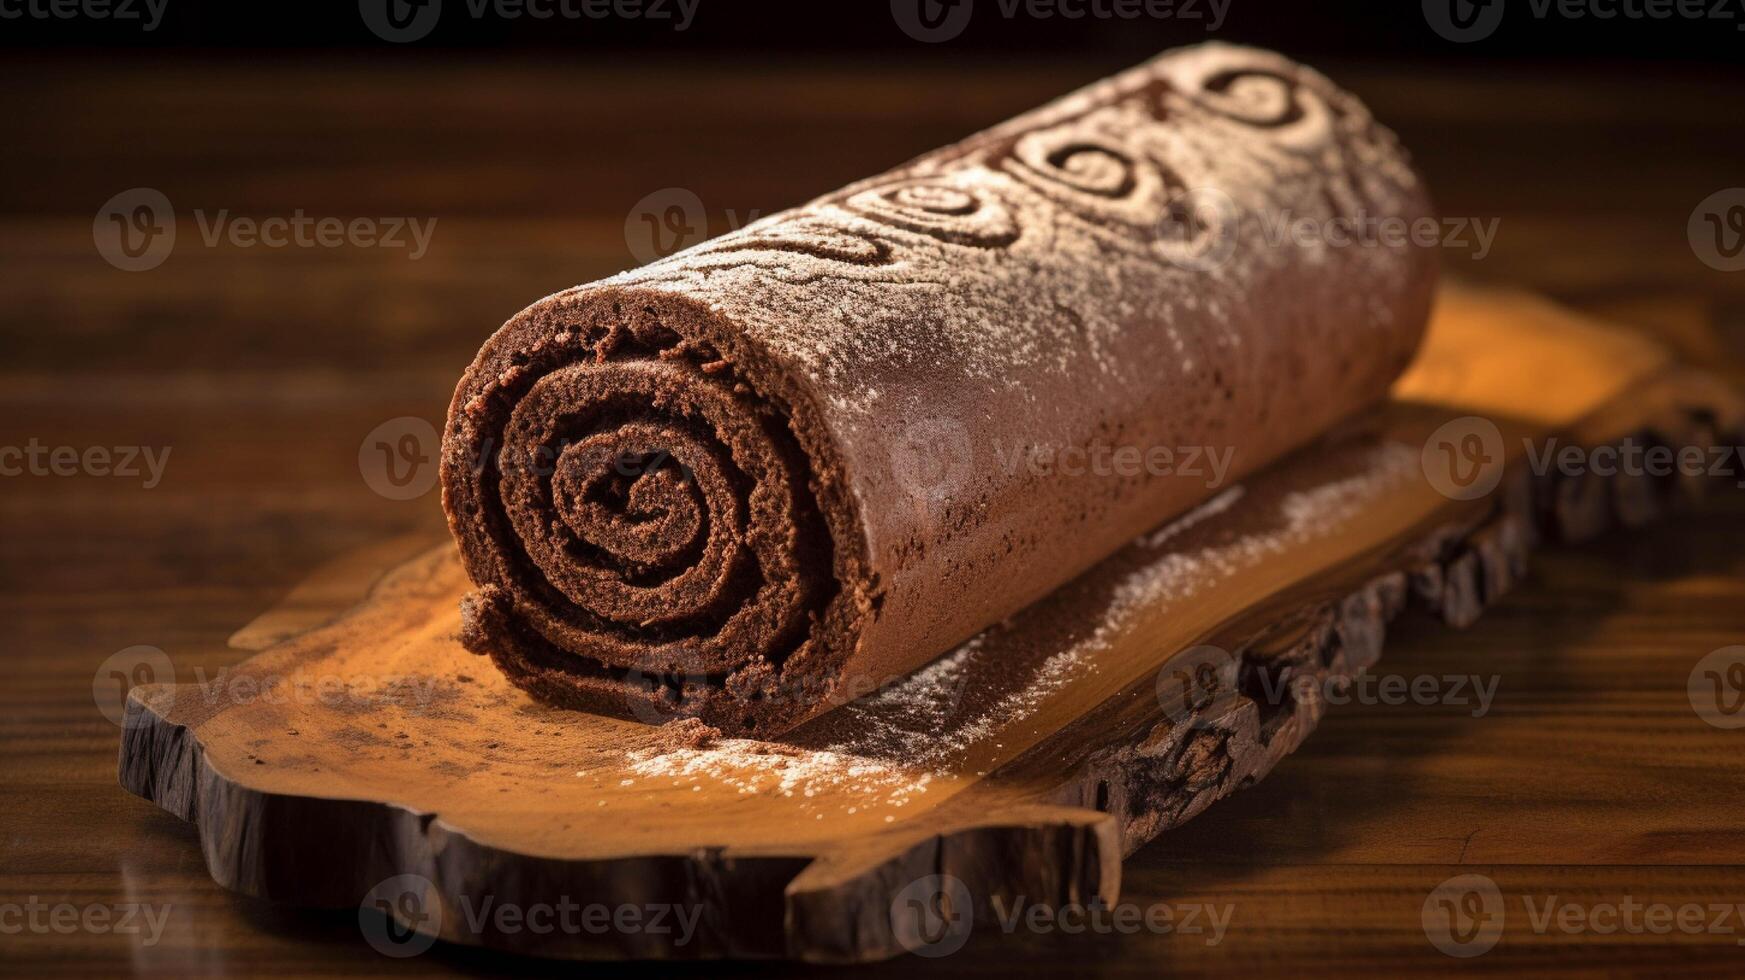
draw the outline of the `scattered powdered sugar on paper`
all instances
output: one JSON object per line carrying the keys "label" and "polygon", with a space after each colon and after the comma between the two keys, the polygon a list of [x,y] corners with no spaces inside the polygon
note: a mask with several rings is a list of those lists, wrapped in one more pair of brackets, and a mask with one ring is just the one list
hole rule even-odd
{"label": "scattered powdered sugar on paper", "polygon": [[956,709],[973,660],[985,638],[979,636],[871,696],[838,709],[852,716],[865,734],[848,744],[814,750],[746,739],[717,740],[704,747],[666,751],[636,750],[628,754],[631,771],[646,778],[666,777],[678,780],[708,778],[736,789],[742,795],[772,794],[805,799],[827,792],[871,797],[863,805],[905,806],[916,794],[924,793],[937,774],[939,757],[923,758],[913,751],[916,732],[937,731]]}
{"label": "scattered powdered sugar on paper", "polygon": [[[838,710],[855,736],[822,749],[805,749],[746,739],[719,740],[700,748],[633,751],[627,755],[631,771],[640,777],[716,781],[746,795],[769,794],[806,799],[826,793],[860,798],[846,812],[874,806],[902,807],[952,772],[950,764],[977,745],[1016,729],[1063,689],[1098,669],[1095,656],[1130,626],[1135,612],[1187,599],[1273,557],[1336,533],[1390,489],[1415,477],[1420,455],[1404,444],[1392,443],[1373,451],[1359,474],[1284,496],[1277,506],[1278,527],[1222,543],[1160,554],[1118,581],[1098,625],[1087,635],[1035,665],[1030,677],[971,717],[958,718],[977,661],[1002,656],[982,634],[878,692]],[[1226,513],[1246,496],[1243,487],[1233,487],[1165,526],[1135,540],[1137,545],[1157,549],[1196,526]]]}
{"label": "scattered powdered sugar on paper", "polygon": [[[1211,583],[1227,579],[1276,555],[1333,534],[1389,489],[1411,479],[1419,470],[1421,455],[1403,444],[1391,443],[1372,452],[1367,465],[1358,475],[1285,496],[1278,507],[1283,526],[1261,533],[1245,535],[1229,543],[1187,551],[1171,552],[1125,578],[1116,591],[1103,627],[1119,627],[1134,610],[1165,602],[1178,602],[1194,596]],[[1161,544],[1174,536],[1168,527],[1146,539],[1149,545]],[[1226,510],[1234,501],[1223,504]]]}
{"label": "scattered powdered sugar on paper", "polygon": [[859,731],[852,747],[840,745],[839,750],[863,753],[885,758],[910,758],[914,756],[915,732],[941,732],[961,703],[972,665],[981,653],[986,637],[985,633],[969,640],[920,669],[894,682],[877,692],[838,709]]}
{"label": "scattered powdered sugar on paper", "polygon": [[968,720],[956,721],[972,663],[984,652],[985,633],[936,660],[933,664],[866,699],[844,707],[858,732],[850,741],[831,747],[836,752],[891,759],[913,766],[942,768],[952,759],[984,739],[1031,717],[1046,700],[1084,672],[1097,667],[1085,657],[1092,648],[1078,643],[1047,658],[1037,666],[1029,679]]}
{"label": "scattered powdered sugar on paper", "polygon": [[847,792],[874,797],[876,802],[895,807],[905,806],[911,796],[923,792],[934,777],[932,773],[920,772],[882,760],[832,751],[800,749],[746,739],[724,739],[702,748],[682,748],[662,753],[646,749],[633,751],[628,756],[631,772],[650,778],[667,777],[677,782],[707,778],[737,790],[742,796],[767,793],[788,797],[812,798],[823,792]]}
{"label": "scattered powdered sugar on paper", "polygon": [[1163,526],[1143,539],[1147,547],[1155,548],[1208,519],[1223,513],[1241,499],[1246,490],[1239,485],[1228,489],[1190,511],[1178,519]]}

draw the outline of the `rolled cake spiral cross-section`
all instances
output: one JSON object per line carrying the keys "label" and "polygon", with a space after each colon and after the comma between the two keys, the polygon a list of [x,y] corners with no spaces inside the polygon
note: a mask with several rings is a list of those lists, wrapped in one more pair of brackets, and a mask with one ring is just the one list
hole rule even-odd
{"label": "rolled cake spiral cross-section", "polygon": [[1354,99],[1311,70],[1268,52],[1213,44],[1176,51],[894,170],[631,272],[548,296],[517,315],[488,340],[457,387],[444,439],[444,505],[475,591],[465,602],[463,641],[541,700],[648,720],[695,716],[730,733],[773,734],[916,668],[1056,589],[1121,546],[1378,401],[1417,349],[1437,276],[1433,251],[1413,229],[1432,219],[1426,194],[1394,138]]}

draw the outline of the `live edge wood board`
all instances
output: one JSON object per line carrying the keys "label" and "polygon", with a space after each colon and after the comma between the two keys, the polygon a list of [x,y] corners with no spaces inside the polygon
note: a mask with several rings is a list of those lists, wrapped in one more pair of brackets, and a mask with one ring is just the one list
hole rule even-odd
{"label": "live edge wood board", "polygon": [[[236,891],[304,906],[355,907],[385,879],[412,874],[422,890],[407,926],[453,941],[558,958],[781,957],[840,962],[890,958],[917,942],[892,904],[913,882],[957,879],[979,911],[1000,897],[1058,904],[1117,899],[1122,856],[1264,775],[1313,730],[1332,691],[1378,661],[1388,621],[1412,603],[1462,627],[1511,586],[1535,546],[1647,522],[1667,506],[1706,489],[1704,478],[1572,475],[1531,465],[1527,445],[1724,445],[1745,427],[1738,394],[1630,331],[1580,318],[1527,295],[1446,289],[1422,354],[1385,406],[1181,520],[1138,541],[1034,608],[895,686],[772,742],[685,743],[646,723],[545,708],[510,686],[456,641],[464,579],[450,545],[436,542],[382,576],[390,556],[410,553],[404,539],[335,564],[232,641],[261,652],[214,682],[136,688],[130,698],[119,763],[123,786],[196,825],[212,877]],[[495,904],[673,905],[701,916],[687,943],[676,932],[501,929],[464,913],[488,898]]]}

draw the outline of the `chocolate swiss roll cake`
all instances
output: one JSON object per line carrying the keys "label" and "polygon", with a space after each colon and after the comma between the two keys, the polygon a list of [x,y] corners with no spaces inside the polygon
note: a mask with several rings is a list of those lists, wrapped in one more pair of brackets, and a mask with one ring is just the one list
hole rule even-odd
{"label": "chocolate swiss roll cake", "polygon": [[1379,400],[1413,354],[1427,319],[1436,271],[1432,249],[1400,230],[1430,218],[1428,199],[1394,138],[1353,98],[1310,69],[1265,51],[1210,45],[1176,51],[896,169],[631,272],[540,299],[490,337],[456,389],[445,436],[442,475],[449,520],[475,591],[465,602],[463,639],[536,697],[582,709],[652,719],[694,716],[729,733],[772,734],[918,667],[1038,599],[1130,541]]}

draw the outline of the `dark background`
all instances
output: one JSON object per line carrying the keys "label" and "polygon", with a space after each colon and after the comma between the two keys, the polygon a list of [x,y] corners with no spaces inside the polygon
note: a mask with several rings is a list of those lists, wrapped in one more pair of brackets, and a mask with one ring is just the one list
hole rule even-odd
{"label": "dark background", "polygon": [[[39,17],[0,20],[0,118],[8,144],[0,159],[0,211],[41,244],[53,229],[60,266],[21,239],[0,297],[14,308],[19,329],[0,331],[0,352],[16,369],[54,369],[68,334],[88,342],[84,367],[122,366],[172,351],[192,370],[378,363],[455,378],[485,334],[532,298],[635,265],[624,224],[650,193],[683,187],[707,205],[709,234],[801,202],[978,130],[1171,47],[1212,39],[1274,48],[1311,64],[1360,96],[1412,151],[1444,215],[1501,224],[1494,250],[1445,249],[1447,266],[1465,276],[1529,287],[1582,306],[1678,287],[1733,315],[1740,279],[1693,261],[1684,222],[1708,195],[1744,182],[1745,0],[1702,0],[1722,20],[1538,17],[1530,0],[1501,0],[1502,23],[1481,41],[1454,44],[1433,30],[1421,0],[1230,0],[1220,29],[1208,32],[1209,0],[1159,20],[1005,16],[1001,0],[974,0],[966,30],[945,43],[920,43],[901,29],[892,0],[699,0],[686,31],[669,19],[472,16],[470,0],[442,0],[434,30],[414,43],[390,44],[371,32],[362,13],[394,0],[165,0],[163,22],[147,33],[137,21]],[[223,250],[181,244],[162,275],[116,275],[89,246],[91,217],[113,194],[139,186],[165,192],[194,239],[193,210],[252,217],[398,215],[440,220],[431,261],[406,263],[404,252],[364,249]],[[8,14],[59,0],[0,0]],[[1591,0],[1604,8],[1675,0]]]}
{"label": "dark background", "polygon": [[[125,47],[209,56],[266,51],[288,54],[353,51],[414,58],[440,52],[512,51],[536,57],[826,57],[876,55],[894,69],[909,60],[951,59],[967,53],[1037,56],[1102,53],[1115,62],[1135,60],[1162,48],[1206,39],[1207,0],[1195,0],[1178,20],[1002,16],[999,0],[975,0],[975,13],[963,34],[942,45],[919,45],[897,28],[889,0],[700,0],[693,23],[683,32],[648,18],[472,17],[465,0],[446,0],[439,22],[428,36],[409,45],[387,45],[365,28],[356,0],[169,0],[161,24],[149,34],[128,23],[54,19],[0,20],[0,45],[15,49]],[[1294,56],[1475,63],[1539,62],[1739,64],[1745,49],[1745,5],[1733,0],[1700,0],[1701,8],[1731,17],[1631,19],[1621,12],[1672,0],[1599,0],[1597,9],[1617,8],[1616,18],[1558,16],[1554,3],[1546,17],[1537,16],[1529,0],[1491,0],[1504,6],[1504,22],[1490,37],[1468,44],[1450,43],[1428,28],[1420,0],[1231,0],[1217,37],[1278,49]]]}
{"label": "dark background", "polygon": [[[141,644],[163,649],[183,678],[241,661],[226,639],[325,563],[403,532],[443,534],[437,495],[392,500],[373,491],[359,457],[379,425],[412,416],[440,426],[456,379],[490,331],[537,297],[635,265],[630,239],[648,196],[679,187],[701,198],[712,235],[870,175],[1178,45],[1214,39],[1278,48],[1358,94],[1411,150],[1445,216],[1497,224],[1494,248],[1445,247],[1452,275],[1543,295],[1589,315],[1645,328],[1702,366],[1745,378],[1745,276],[1700,262],[1686,228],[1700,202],[1745,183],[1745,1],[1731,20],[1540,20],[1519,0],[1486,40],[1455,45],[1430,30],[1419,0],[1232,0],[1226,23],[1003,18],[988,0],[952,42],[922,45],[899,30],[888,0],[703,0],[688,31],[647,20],[474,19],[451,0],[431,36],[389,45],[367,30],[355,0],[170,0],[159,29],[85,19],[0,18],[0,446],[173,448],[162,485],[84,475],[0,480],[0,836],[0,901],[165,902],[175,909],[163,945],[145,949],[121,936],[0,936],[0,962],[31,976],[486,973],[521,964],[451,949],[392,963],[367,950],[351,912],[314,916],[237,898],[210,881],[193,830],[116,785],[117,730],[93,704],[93,678],[110,655]],[[1467,633],[1414,629],[1391,637],[1387,663],[1431,673],[1512,670],[1499,715],[1340,710],[1276,774],[1126,862],[1122,895],[1134,903],[1236,895],[1249,928],[1217,950],[1089,937],[988,944],[944,961],[890,963],[882,976],[1167,975],[1368,968],[1381,977],[1454,964],[1427,944],[1418,911],[1428,890],[1457,871],[1490,869],[1539,892],[1714,902],[1742,896],[1739,733],[1708,728],[1691,716],[1684,683],[1698,656],[1745,639],[1745,498],[1737,496],[1659,529],[1543,556],[1521,589]],[[202,243],[196,214],[411,219],[438,222],[426,256],[370,246],[278,249]],[[1734,936],[1699,947],[1676,936],[1657,944],[1505,942],[1480,967],[1624,969],[1687,976],[1737,973]],[[92,227],[106,201],[137,187],[164,193],[180,224],[173,256],[151,271],[123,272],[101,256]],[[556,975],[605,975],[610,969],[561,965]]]}

